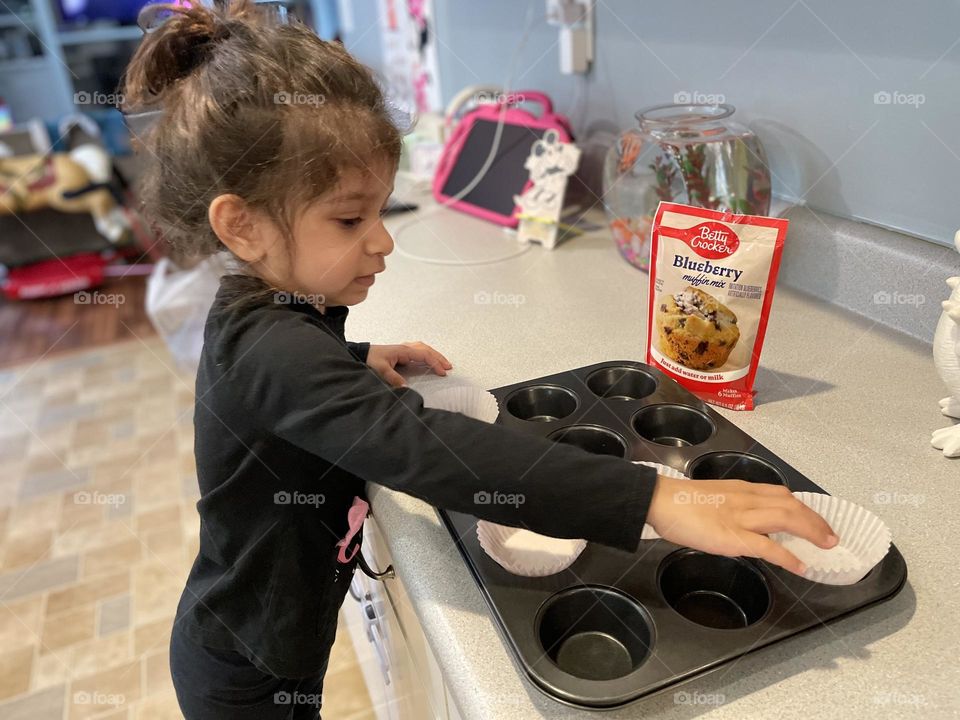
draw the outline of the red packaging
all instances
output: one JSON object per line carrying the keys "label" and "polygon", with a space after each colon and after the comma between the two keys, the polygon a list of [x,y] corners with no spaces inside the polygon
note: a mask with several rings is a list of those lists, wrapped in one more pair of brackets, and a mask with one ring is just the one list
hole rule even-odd
{"label": "red packaging", "polygon": [[788,225],[787,219],[734,214],[661,201],[652,226],[646,359],[708,403],[736,410],[753,410],[753,388]]}

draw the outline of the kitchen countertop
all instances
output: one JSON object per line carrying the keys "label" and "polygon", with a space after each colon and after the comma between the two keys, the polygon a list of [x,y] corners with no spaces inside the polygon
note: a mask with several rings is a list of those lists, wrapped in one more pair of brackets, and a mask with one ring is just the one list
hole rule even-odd
{"label": "kitchen countertop", "polygon": [[[609,718],[772,717],[780,719],[844,718],[960,717],[960,687],[954,670],[960,645],[960,585],[956,573],[956,538],[960,533],[959,464],[929,446],[930,431],[949,424],[936,403],[946,392],[934,369],[930,346],[782,286],[776,293],[757,380],[757,409],[752,412],[719,411],[828,491],[873,509],[886,520],[910,570],[907,585],[893,600],[754,653],[682,687],[605,714]],[[563,243],[551,252],[538,247],[505,261],[465,266],[424,263],[394,251],[365,302],[351,309],[347,338],[383,343],[423,340],[443,352],[454,365],[454,376],[492,388],[602,361],[644,358],[647,275],[624,263],[605,229]],[[519,673],[455,544],[432,507],[412,497],[370,485],[371,507],[463,720],[595,717],[593,712],[570,708],[546,697]],[[404,251],[448,260],[494,258],[521,249],[511,237],[492,225],[442,208],[435,212],[421,195],[421,213],[388,219]]]}

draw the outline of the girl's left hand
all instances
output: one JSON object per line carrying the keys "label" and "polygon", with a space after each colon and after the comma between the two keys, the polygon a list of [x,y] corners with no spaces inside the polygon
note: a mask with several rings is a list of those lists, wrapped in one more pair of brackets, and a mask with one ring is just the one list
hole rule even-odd
{"label": "girl's left hand", "polygon": [[403,378],[394,368],[398,365],[404,365],[413,362],[421,362],[427,364],[437,375],[445,376],[448,370],[452,369],[452,364],[440,353],[425,343],[417,341],[394,345],[370,345],[367,357],[367,365],[377,371],[379,375],[391,385],[395,387],[400,387],[406,384]]}

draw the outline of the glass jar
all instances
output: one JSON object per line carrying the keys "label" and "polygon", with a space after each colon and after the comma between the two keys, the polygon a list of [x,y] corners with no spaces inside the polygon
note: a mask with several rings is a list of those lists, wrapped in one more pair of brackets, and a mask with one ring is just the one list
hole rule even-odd
{"label": "glass jar", "polygon": [[657,106],[635,113],[640,127],[624,131],[606,155],[603,176],[604,204],[614,237],[620,252],[627,261],[642,269],[648,269],[651,225],[659,202],[669,201],[740,214],[767,215],[770,207],[770,175],[764,150],[759,140],[751,130],[730,120],[736,108],[728,104],[710,105],[669,104]]}

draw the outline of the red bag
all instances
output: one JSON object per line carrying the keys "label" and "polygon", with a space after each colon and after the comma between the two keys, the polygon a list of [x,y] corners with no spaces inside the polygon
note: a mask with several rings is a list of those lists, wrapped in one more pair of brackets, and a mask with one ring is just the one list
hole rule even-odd
{"label": "red bag", "polygon": [[66,258],[56,258],[13,269],[9,273],[3,285],[3,294],[10,299],[29,299],[53,297],[72,293],[98,286],[103,282],[106,259],[97,253],[85,253]]}
{"label": "red bag", "polygon": [[753,388],[788,224],[787,219],[733,214],[661,201],[655,216],[652,231],[646,361],[662,370],[704,400],[713,404],[737,410],[753,410]]}

